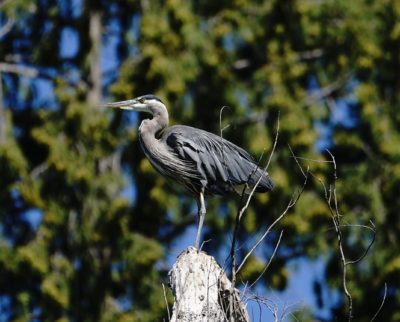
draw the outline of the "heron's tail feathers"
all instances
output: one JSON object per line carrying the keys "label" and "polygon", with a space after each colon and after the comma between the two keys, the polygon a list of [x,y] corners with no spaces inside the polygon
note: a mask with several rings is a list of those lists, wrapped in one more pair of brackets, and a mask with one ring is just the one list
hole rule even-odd
{"label": "heron's tail feathers", "polygon": [[273,190],[274,186],[274,185],[268,174],[262,171],[262,169],[257,169],[257,171],[252,174],[245,183],[240,184],[236,184],[234,185],[234,189],[238,194],[242,194],[244,190],[245,195],[246,194],[250,194],[252,191],[255,185],[257,184],[257,186],[254,192],[261,193],[267,192]]}
{"label": "heron's tail feathers", "polygon": [[[256,175],[261,173],[262,178],[258,185],[256,189],[256,192],[267,192],[273,190],[274,186],[274,184],[268,175],[269,174],[259,171],[258,171]],[[257,176],[255,181],[254,184],[259,180],[259,176]]]}
{"label": "heron's tail feathers", "polygon": [[267,192],[273,190],[274,186],[274,185],[268,174],[261,169],[259,167],[250,177],[247,183],[249,186],[253,188],[257,183],[258,181],[258,184],[255,191],[258,192]]}

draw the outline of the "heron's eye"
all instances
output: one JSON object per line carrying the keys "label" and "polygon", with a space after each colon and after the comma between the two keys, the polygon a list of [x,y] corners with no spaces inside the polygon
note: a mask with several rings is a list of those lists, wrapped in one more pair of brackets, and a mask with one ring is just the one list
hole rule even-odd
{"label": "heron's eye", "polygon": [[144,102],[145,104],[145,99],[144,98],[140,98],[139,101],[139,102],[143,104]]}

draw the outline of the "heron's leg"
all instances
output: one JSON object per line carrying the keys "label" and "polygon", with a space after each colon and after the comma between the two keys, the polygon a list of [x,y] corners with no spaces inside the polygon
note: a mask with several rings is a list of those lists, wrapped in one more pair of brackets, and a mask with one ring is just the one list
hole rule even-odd
{"label": "heron's leg", "polygon": [[199,246],[201,234],[202,227],[203,225],[206,212],[206,210],[204,198],[204,192],[200,192],[199,197],[197,201],[198,207],[198,225],[196,239],[195,244],[195,248],[199,250]]}

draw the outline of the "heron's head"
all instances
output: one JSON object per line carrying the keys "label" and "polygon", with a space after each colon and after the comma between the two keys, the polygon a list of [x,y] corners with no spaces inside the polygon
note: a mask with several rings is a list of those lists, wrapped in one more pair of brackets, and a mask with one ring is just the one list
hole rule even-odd
{"label": "heron's head", "polygon": [[154,95],[144,95],[134,99],[123,101],[116,102],[112,103],[108,103],[107,106],[108,107],[127,110],[132,110],[140,112],[145,112],[149,113],[153,115],[161,114],[166,108],[161,99]]}

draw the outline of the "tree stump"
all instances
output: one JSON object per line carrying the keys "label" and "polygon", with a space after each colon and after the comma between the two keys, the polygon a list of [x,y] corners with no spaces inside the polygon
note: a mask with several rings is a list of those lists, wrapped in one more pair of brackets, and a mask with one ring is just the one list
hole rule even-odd
{"label": "tree stump", "polygon": [[174,300],[172,316],[170,321],[175,322],[218,322],[222,321],[237,322],[250,322],[245,305],[240,298],[238,290],[232,287],[232,284],[214,258],[203,252],[198,252],[194,247],[190,247],[179,255],[169,274],[170,285],[174,296]]}

